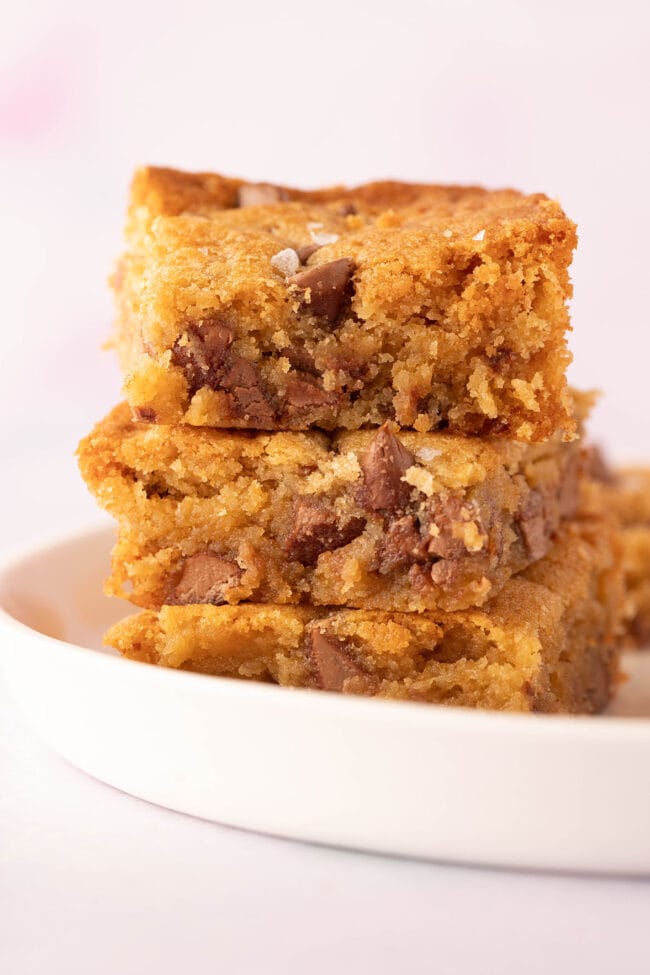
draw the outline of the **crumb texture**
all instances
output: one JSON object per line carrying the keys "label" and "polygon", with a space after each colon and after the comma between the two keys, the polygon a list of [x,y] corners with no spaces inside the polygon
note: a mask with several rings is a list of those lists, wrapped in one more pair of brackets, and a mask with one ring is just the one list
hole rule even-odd
{"label": "crumb texture", "polygon": [[605,481],[607,496],[611,508],[620,518],[625,590],[624,623],[624,642],[626,646],[650,647],[650,469],[637,467],[610,471],[601,468]]}
{"label": "crumb texture", "polygon": [[424,432],[443,428],[460,434],[502,436],[528,441],[546,439],[560,428],[569,437],[574,428],[566,387],[569,267],[576,240],[575,228],[557,203],[540,194],[525,196],[511,190],[487,191],[477,187],[431,186],[390,182],[312,191],[243,182],[211,174],[190,174],[148,167],[135,175],[127,224],[127,247],[113,280],[117,304],[116,345],[126,376],[125,395],[142,420],[231,428],[305,430],[311,427],[356,429],[389,421]]}
{"label": "crumb texture", "polygon": [[617,678],[616,644],[622,595],[614,529],[606,518],[591,517],[564,527],[546,556],[508,583],[487,608],[451,613],[440,611],[415,614],[363,610],[251,604],[166,606],[128,618],[108,631],[106,642],[134,660],[208,674],[277,683],[284,686],[503,710],[588,713],[600,711],[608,702]]}
{"label": "crumb texture", "polygon": [[79,447],[81,470],[94,496],[118,521],[119,533],[108,590],[150,610],[168,604],[261,602],[330,605],[415,612],[438,608],[451,611],[483,604],[497,594],[510,577],[547,553],[562,523],[578,513],[583,456],[579,441],[532,444],[401,430],[388,423],[374,430],[328,434],[321,432],[254,433],[133,422],[127,405],[116,408]]}

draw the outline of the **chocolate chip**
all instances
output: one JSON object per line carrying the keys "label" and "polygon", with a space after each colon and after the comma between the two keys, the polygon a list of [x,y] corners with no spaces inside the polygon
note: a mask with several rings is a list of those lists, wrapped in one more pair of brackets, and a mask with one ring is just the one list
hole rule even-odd
{"label": "chocolate chip", "polygon": [[365,520],[359,517],[351,518],[345,525],[340,525],[337,514],[326,502],[314,498],[304,497],[297,500],[294,505],[293,516],[293,526],[285,541],[285,550],[290,560],[300,562],[304,565],[314,565],[322,552],[334,550],[349,543],[362,532],[365,526]]}
{"label": "chocolate chip", "polygon": [[362,681],[364,685],[369,686],[371,679],[367,673],[351,658],[349,649],[345,642],[335,637],[327,635],[317,628],[313,628],[309,635],[310,645],[308,651],[318,687],[328,691],[343,692],[348,681],[355,679]]}
{"label": "chocolate chip", "polygon": [[241,357],[235,357],[226,367],[219,378],[218,387],[226,391],[229,395],[229,400],[231,411],[236,418],[244,419],[259,427],[265,427],[272,426],[275,421],[275,411],[264,388],[262,378],[255,364]]}
{"label": "chocolate chip", "polygon": [[385,424],[377,432],[368,449],[360,459],[360,464],[364,479],[361,501],[364,507],[374,511],[393,511],[404,506],[408,502],[411,490],[410,486],[402,480],[403,474],[414,464],[414,458]]}
{"label": "chocolate chip", "polygon": [[158,418],[156,411],[150,407],[136,407],[133,412],[135,422],[140,422],[155,423]]}
{"label": "chocolate chip", "polygon": [[338,371],[346,373],[354,380],[361,380],[368,374],[369,368],[369,364],[346,351],[341,350],[325,356],[324,361],[325,368],[334,371]]}
{"label": "chocolate chip", "polygon": [[340,216],[356,215],[357,211],[355,204],[350,201],[341,204],[339,211]]}
{"label": "chocolate chip", "polygon": [[[468,520],[462,516],[467,512],[467,507],[462,498],[456,495],[450,495],[445,497],[435,496],[428,499],[422,507],[420,515],[421,531],[427,539],[427,550],[430,555],[445,559],[458,559],[468,555],[463,539],[454,536],[454,525]],[[476,516],[473,521],[479,521]]]}
{"label": "chocolate chip", "polygon": [[183,369],[191,397],[204,386],[214,389],[219,388],[219,377],[228,351],[234,339],[234,328],[223,316],[217,316],[189,325],[185,336],[174,344],[171,355],[173,364]]}
{"label": "chocolate chip", "polygon": [[286,190],[280,187],[270,184],[260,183],[254,184],[242,184],[238,191],[238,203],[239,207],[270,205],[288,200],[289,196]]}
{"label": "chocolate chip", "polygon": [[526,548],[531,559],[536,560],[544,556],[548,548],[549,535],[543,495],[539,490],[532,489],[529,493],[524,506],[515,519]]}
{"label": "chocolate chip", "polygon": [[188,557],[183,561],[181,571],[167,601],[170,605],[182,605],[204,603],[219,605],[225,602],[224,594],[226,590],[237,585],[241,578],[242,570],[234,560],[208,552],[203,552]]}
{"label": "chocolate chip", "polygon": [[337,322],[345,304],[354,267],[352,260],[348,258],[343,258],[311,267],[292,276],[287,282],[300,294],[301,305],[306,312],[325,320],[330,326]]}
{"label": "chocolate chip", "polygon": [[320,374],[311,355],[304,347],[298,346],[289,346],[281,349],[281,355],[287,358],[294,369],[311,374],[315,376]]}
{"label": "chocolate chip", "polygon": [[311,255],[321,248],[324,245],[315,243],[309,243],[301,246],[296,249],[299,259],[302,264],[305,264]]}
{"label": "chocolate chip", "polygon": [[447,589],[454,585],[457,579],[463,560],[458,558],[442,558],[432,564],[429,570],[429,578],[433,584]]}
{"label": "chocolate chip", "polygon": [[326,391],[309,380],[292,377],[287,381],[286,392],[286,407],[291,411],[296,411],[305,408],[315,408],[327,405],[334,406],[338,401],[338,397],[334,394]]}
{"label": "chocolate chip", "polygon": [[418,524],[412,515],[406,515],[389,523],[377,553],[377,568],[382,573],[386,573],[394,569],[426,560],[427,556],[426,541],[420,533]]}

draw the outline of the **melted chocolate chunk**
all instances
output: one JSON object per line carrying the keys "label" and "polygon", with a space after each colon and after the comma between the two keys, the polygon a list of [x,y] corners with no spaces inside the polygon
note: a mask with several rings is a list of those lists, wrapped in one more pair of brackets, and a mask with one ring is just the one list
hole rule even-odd
{"label": "melted chocolate chunk", "polygon": [[191,397],[203,386],[215,389],[219,388],[219,377],[234,336],[234,329],[225,318],[218,316],[189,325],[185,336],[173,345],[171,358],[173,363],[183,369]]}
{"label": "melted chocolate chunk", "polygon": [[219,605],[225,602],[224,594],[226,590],[238,584],[242,575],[242,570],[233,559],[207,552],[191,555],[183,561],[181,571],[167,601],[170,605],[207,604]]}
{"label": "melted chocolate chunk", "polygon": [[385,424],[378,430],[367,451],[360,459],[360,464],[364,478],[364,485],[361,499],[363,506],[373,511],[394,511],[407,504],[410,496],[411,488],[402,478],[408,468],[413,465],[415,459]]}
{"label": "melted chocolate chunk", "polygon": [[158,418],[156,411],[150,407],[136,407],[133,412],[134,421],[138,422],[155,423]]}
{"label": "melted chocolate chunk", "polygon": [[342,258],[323,264],[314,266],[299,272],[288,279],[289,285],[299,293],[302,307],[306,312],[322,319],[330,325],[334,325],[338,322],[348,295],[354,264],[350,258]]}
{"label": "melted chocolate chunk", "polygon": [[312,255],[324,245],[314,243],[310,243],[301,246],[296,249],[301,264],[305,264],[309,258]]}
{"label": "melted chocolate chunk", "polygon": [[522,510],[516,517],[516,522],[529,555],[534,560],[540,559],[545,555],[548,548],[549,535],[543,495],[539,490],[531,489]]}
{"label": "melted chocolate chunk", "polygon": [[352,518],[345,525],[340,525],[336,513],[324,501],[305,497],[297,500],[294,506],[294,523],[285,543],[285,550],[289,559],[307,565],[314,565],[321,553],[331,551],[348,544],[364,530],[365,520],[359,517]]}
{"label": "melted chocolate chunk", "polygon": [[293,368],[299,371],[308,373],[315,376],[319,375],[319,372],[315,365],[312,355],[302,346],[286,346],[281,351],[281,355],[287,358]]}
{"label": "melted chocolate chunk", "polygon": [[368,685],[370,681],[369,675],[351,658],[349,649],[345,642],[335,637],[326,634],[315,628],[310,631],[309,637],[310,645],[308,651],[314,673],[318,687],[324,690],[339,692],[344,692],[346,682],[355,678]]}
{"label": "melted chocolate chunk", "polygon": [[412,515],[406,515],[390,522],[387,526],[383,541],[379,547],[377,555],[377,564],[380,572],[385,573],[397,568],[427,560],[427,543],[420,533],[418,524]]}
{"label": "melted chocolate chunk", "polygon": [[286,394],[286,406],[290,413],[305,408],[315,408],[327,405],[334,406],[339,398],[334,394],[326,391],[308,379],[292,377],[287,381]]}
{"label": "melted chocolate chunk", "polygon": [[[462,539],[454,536],[454,524],[464,521],[462,516],[465,505],[461,497],[454,495],[444,497],[433,497],[428,499],[423,508],[420,518],[423,533],[427,538],[427,549],[430,555],[445,559],[460,559],[468,554]],[[433,534],[429,530],[435,526]]]}
{"label": "melted chocolate chunk", "polygon": [[234,417],[247,420],[260,427],[266,427],[273,424],[275,420],[275,411],[265,390],[261,376],[255,364],[238,356],[230,362],[223,372],[219,380],[219,387],[229,393],[229,402],[231,411]]}

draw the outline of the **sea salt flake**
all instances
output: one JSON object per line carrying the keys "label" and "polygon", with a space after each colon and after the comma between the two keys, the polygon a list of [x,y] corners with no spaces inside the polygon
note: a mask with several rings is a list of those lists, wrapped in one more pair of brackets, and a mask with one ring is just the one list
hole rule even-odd
{"label": "sea salt flake", "polygon": [[324,246],[335,243],[339,238],[338,234],[322,232],[315,232],[311,231],[311,238],[313,243],[319,246]]}
{"label": "sea salt flake", "polygon": [[433,461],[436,457],[440,455],[441,451],[432,447],[423,447],[418,450],[416,455],[418,459],[425,463]]}
{"label": "sea salt flake", "polygon": [[291,248],[285,248],[274,255],[271,259],[271,264],[274,268],[282,273],[288,278],[297,272],[300,266],[300,260],[296,251]]}
{"label": "sea salt flake", "polygon": [[448,229],[446,229],[442,232],[442,236],[446,238],[451,238],[453,234],[452,230]]}
{"label": "sea salt flake", "polygon": [[473,240],[479,242],[484,240],[485,234],[485,229],[483,229],[480,231],[472,237]]}

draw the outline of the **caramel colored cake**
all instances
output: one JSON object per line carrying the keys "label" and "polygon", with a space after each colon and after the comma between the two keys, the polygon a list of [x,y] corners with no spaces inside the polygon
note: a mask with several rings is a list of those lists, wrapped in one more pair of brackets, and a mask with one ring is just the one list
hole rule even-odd
{"label": "caramel colored cake", "polygon": [[456,610],[485,603],[515,574],[545,555],[562,520],[576,515],[581,453],[579,442],[562,443],[558,436],[546,443],[530,444],[407,431],[391,427],[333,434],[318,432],[249,433],[133,422],[127,405],[116,408],[80,446],[81,470],[94,496],[120,523],[108,590],[148,609],[163,604],[265,602],[344,606],[395,611]]}
{"label": "caramel colored cake", "polygon": [[597,712],[607,704],[617,679],[616,642],[621,598],[621,584],[613,526],[604,518],[588,518],[564,526],[547,555],[505,585],[500,594],[485,608],[452,613],[434,612],[419,614],[252,604],[233,606],[167,606],[126,619],[107,633],[106,642],[134,660],[210,674],[346,693],[503,710],[559,712]]}
{"label": "caramel colored cake", "polygon": [[[619,531],[611,491],[581,437],[591,397],[567,391],[570,272],[576,229],[555,200],[508,190],[383,182],[310,191],[207,174],[143,167],[133,179],[126,229],[126,248],[112,278],[118,312],[113,342],[123,370],[125,399],[79,444],[80,469],[92,493],[119,525],[106,591],[139,607],[140,612],[109,630],[106,642],[133,660],[205,674],[372,697],[515,711],[594,713],[605,707],[617,683],[623,597]],[[650,597],[641,584],[641,543],[626,541],[629,627],[643,628]],[[633,587],[632,551],[640,562]]]}
{"label": "caramel colored cake", "polygon": [[625,590],[625,603],[624,616],[626,645],[650,646],[650,468],[627,468],[615,472],[607,487],[609,500],[613,509],[620,516]]}
{"label": "caramel colored cake", "polygon": [[264,430],[354,429],[391,420],[421,432],[443,429],[453,433],[541,441],[561,430],[568,437],[574,429],[566,387],[569,268],[576,239],[575,228],[557,203],[540,194],[387,182],[310,192],[204,174],[150,168],[139,170],[133,183],[127,231],[127,249],[113,278],[118,310],[115,344],[126,376],[125,394],[137,417],[150,422]]}

